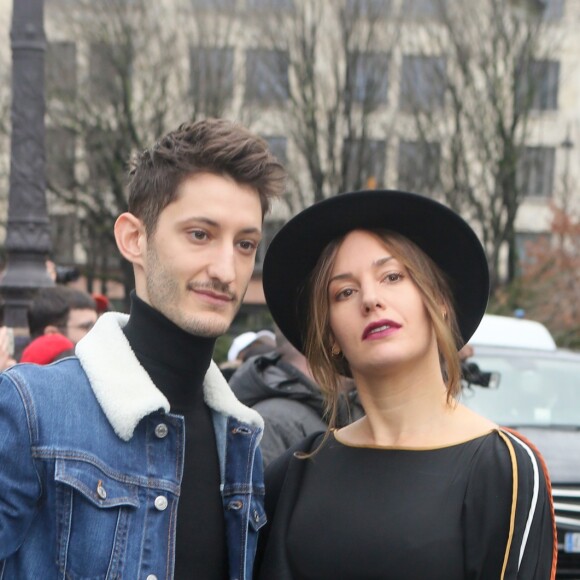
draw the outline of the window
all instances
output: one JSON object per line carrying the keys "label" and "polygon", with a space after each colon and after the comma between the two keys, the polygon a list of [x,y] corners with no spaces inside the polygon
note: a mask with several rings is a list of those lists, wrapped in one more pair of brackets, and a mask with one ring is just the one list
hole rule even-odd
{"label": "window", "polygon": [[403,4],[404,9],[403,16],[408,19],[412,20],[435,19],[439,19],[443,15],[446,8],[447,0],[406,0]]}
{"label": "window", "polygon": [[245,92],[247,101],[257,102],[268,104],[285,101],[288,97],[289,92],[288,69],[288,55],[285,51],[262,49],[251,49],[246,52],[246,83]]}
{"label": "window", "polygon": [[520,265],[529,264],[533,264],[535,260],[534,251],[546,247],[550,240],[550,234],[533,232],[516,232],[515,237],[515,241],[517,254]]}
{"label": "window", "polygon": [[370,140],[345,140],[343,154],[346,170],[346,188],[350,190],[367,189],[373,189],[383,186],[384,182],[386,159],[386,142],[383,140]]}
{"label": "window", "polygon": [[554,175],[555,147],[526,147],[523,151],[519,162],[517,176],[518,186],[524,196],[529,197],[549,198],[552,194]]}
{"label": "window", "polygon": [[215,99],[223,100],[233,98],[234,76],[233,72],[234,52],[232,48],[221,48],[196,46],[190,48],[190,91],[193,99],[205,101]]}
{"label": "window", "polygon": [[98,100],[110,100],[115,93],[114,86],[114,80],[116,75],[113,58],[113,48],[105,43],[92,43],[89,58],[89,78],[91,94],[95,96]]}
{"label": "window", "polygon": [[539,0],[543,11],[542,16],[544,20],[549,21],[557,21],[562,19],[564,15],[565,4],[565,0]]}
{"label": "window", "polygon": [[75,148],[75,138],[72,132],[62,128],[48,127],[46,131],[45,143],[46,143],[47,178],[48,186],[53,189],[70,189],[74,184]]}
{"label": "window", "polygon": [[400,108],[407,111],[420,110],[430,110],[441,108],[444,103],[446,75],[446,68],[445,59],[441,57],[411,56],[403,56],[400,100]]}
{"label": "window", "polygon": [[525,70],[521,70],[517,80],[516,99],[516,106],[521,110],[556,110],[558,106],[559,70],[559,62],[555,61],[541,60],[543,61],[532,61]]}
{"label": "window", "polygon": [[285,166],[287,162],[287,141],[286,137],[280,136],[264,136],[263,139],[267,141],[268,147],[273,155]]}
{"label": "window", "polygon": [[353,93],[353,100],[359,103],[363,103],[370,106],[386,103],[388,94],[388,81],[389,57],[387,53],[356,52],[349,55],[349,68],[347,73]]}
{"label": "window", "polygon": [[99,187],[103,184],[108,182],[111,171],[112,155],[111,150],[112,146],[110,134],[103,130],[92,130],[87,136],[85,141],[86,155],[90,181],[92,185]]}
{"label": "window", "polygon": [[361,17],[372,18],[378,18],[383,17],[391,13],[392,5],[392,0],[347,0],[346,5],[346,14],[353,18]]}
{"label": "window", "polygon": [[403,190],[420,193],[427,194],[437,187],[439,183],[441,152],[439,143],[429,142],[401,141],[399,145],[398,160],[398,187]]}
{"label": "window", "polygon": [[237,0],[192,0],[193,8],[205,9],[230,10],[236,7]]}
{"label": "window", "polygon": [[49,42],[47,47],[45,67],[46,75],[46,90],[48,98],[54,97],[60,99],[70,99],[76,96],[77,82],[76,47],[74,42]]}
{"label": "window", "polygon": [[284,224],[284,220],[266,220],[263,224],[263,236],[256,255],[256,267],[258,271],[261,271],[265,255],[269,245],[275,235]]}
{"label": "window", "polygon": [[248,10],[261,11],[267,10],[265,11],[282,10],[289,11],[293,9],[294,5],[293,0],[246,0]]}
{"label": "window", "polygon": [[116,46],[102,42],[91,44],[89,59],[89,79],[91,95],[102,102],[115,102],[121,100],[122,96],[123,86],[129,79],[132,73],[131,66],[131,46]]}

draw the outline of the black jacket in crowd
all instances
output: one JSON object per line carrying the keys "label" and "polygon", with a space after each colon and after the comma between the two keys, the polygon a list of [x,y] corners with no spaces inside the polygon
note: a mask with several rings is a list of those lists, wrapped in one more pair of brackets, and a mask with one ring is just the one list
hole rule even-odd
{"label": "black jacket in crowd", "polygon": [[[264,434],[261,443],[261,448],[265,466],[288,449],[312,433],[326,430],[327,425],[324,419],[324,408],[323,397],[317,385],[295,367],[283,360],[281,353],[274,352],[250,358],[234,373],[229,382],[234,393],[241,402],[259,412],[265,420]],[[339,409],[338,426],[343,426],[362,416],[363,412],[356,396],[356,390],[353,388],[345,393]]]}

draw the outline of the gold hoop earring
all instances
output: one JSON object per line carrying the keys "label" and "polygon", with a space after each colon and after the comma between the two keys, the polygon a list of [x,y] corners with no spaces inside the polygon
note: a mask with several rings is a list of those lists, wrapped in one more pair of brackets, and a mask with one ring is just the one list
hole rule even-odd
{"label": "gold hoop earring", "polygon": [[339,347],[335,344],[332,348],[331,351],[331,355],[336,358],[340,356],[341,352]]}

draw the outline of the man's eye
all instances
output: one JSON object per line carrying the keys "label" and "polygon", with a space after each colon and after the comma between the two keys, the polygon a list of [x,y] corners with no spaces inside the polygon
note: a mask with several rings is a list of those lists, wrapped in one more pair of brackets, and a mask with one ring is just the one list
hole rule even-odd
{"label": "man's eye", "polygon": [[201,230],[195,230],[190,232],[190,236],[195,239],[201,241],[207,239],[208,235],[207,237],[207,233]]}

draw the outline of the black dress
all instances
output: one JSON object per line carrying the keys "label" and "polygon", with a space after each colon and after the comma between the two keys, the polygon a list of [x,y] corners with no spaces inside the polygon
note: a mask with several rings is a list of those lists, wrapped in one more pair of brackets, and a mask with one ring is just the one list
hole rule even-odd
{"label": "black dress", "polygon": [[[272,464],[266,473],[266,504],[270,523],[261,541],[258,565],[260,579],[329,580],[415,580],[511,579],[544,580],[552,577],[554,565],[554,533],[551,495],[540,457],[519,436],[503,431],[493,432],[456,445],[425,449],[355,447],[342,444],[332,436],[312,459],[300,459],[287,454]],[[316,448],[319,437],[302,445],[303,449]]]}

